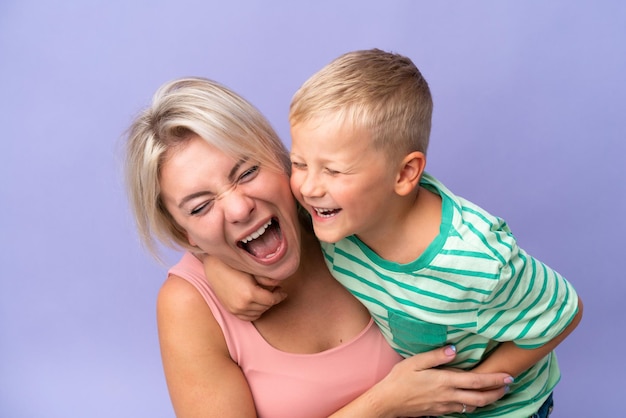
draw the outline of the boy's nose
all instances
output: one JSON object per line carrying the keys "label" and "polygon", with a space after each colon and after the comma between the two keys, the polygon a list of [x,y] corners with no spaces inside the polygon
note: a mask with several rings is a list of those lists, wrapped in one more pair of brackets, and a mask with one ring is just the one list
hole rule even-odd
{"label": "boy's nose", "polygon": [[310,197],[321,197],[324,193],[322,184],[317,176],[313,174],[307,174],[304,179],[303,183],[301,184],[300,191],[303,196]]}

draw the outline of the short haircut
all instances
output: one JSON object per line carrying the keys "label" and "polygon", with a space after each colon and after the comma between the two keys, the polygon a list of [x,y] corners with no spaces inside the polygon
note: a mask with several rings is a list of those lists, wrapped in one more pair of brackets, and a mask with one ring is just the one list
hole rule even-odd
{"label": "short haircut", "polygon": [[364,129],[370,134],[375,148],[384,150],[389,156],[403,155],[415,151],[426,153],[430,134],[433,103],[428,84],[414,63],[408,58],[399,54],[387,52],[377,49],[350,52],[340,56],[309,78],[294,95],[290,108],[289,119],[292,126],[318,118],[322,121],[329,119],[351,124],[354,129]]}

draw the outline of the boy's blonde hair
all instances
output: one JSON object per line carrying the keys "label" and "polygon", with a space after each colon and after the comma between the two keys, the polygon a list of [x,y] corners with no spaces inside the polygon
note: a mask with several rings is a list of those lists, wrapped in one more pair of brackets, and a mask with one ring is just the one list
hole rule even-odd
{"label": "boy's blonde hair", "polygon": [[384,151],[392,158],[415,151],[426,153],[429,140],[433,102],[427,82],[412,61],[404,56],[375,49],[350,52],[338,57],[307,80],[295,94],[290,105],[289,121],[292,126],[319,118],[323,121],[328,118],[343,123],[350,123],[354,129],[365,129],[370,135],[375,147]]}
{"label": "boy's blonde hair", "polygon": [[268,121],[254,106],[232,91],[216,82],[201,78],[184,78],[169,82],[160,87],[153,97],[152,104],[137,117],[129,128],[126,152],[125,174],[128,194],[140,237],[150,252],[158,258],[157,240],[168,246],[195,250],[188,244],[186,232],[176,223],[163,204],[160,194],[160,168],[173,150],[182,145],[196,135],[234,158],[253,158],[264,167],[289,174],[290,164],[288,152]]}

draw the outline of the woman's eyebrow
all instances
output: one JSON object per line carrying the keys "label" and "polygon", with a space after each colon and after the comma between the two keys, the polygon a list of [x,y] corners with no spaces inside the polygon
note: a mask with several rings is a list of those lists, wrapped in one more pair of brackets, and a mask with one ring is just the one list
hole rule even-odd
{"label": "woman's eyebrow", "polygon": [[[195,198],[207,195],[213,195],[215,194],[210,192],[204,191],[193,193],[184,197],[178,205],[181,210],[185,204],[191,200],[195,199]],[[237,161],[230,171],[228,175],[229,181],[234,182],[236,177],[236,173],[244,163],[245,163],[250,159],[247,157],[241,159]]]}
{"label": "woman's eyebrow", "polygon": [[236,181],[235,180],[236,174],[240,167],[249,160],[249,157],[244,157],[246,158],[242,158],[239,160],[237,162],[230,171],[228,177],[228,179],[232,182]]}
{"label": "woman's eyebrow", "polygon": [[201,192],[192,193],[192,194],[186,196],[182,199],[178,205],[178,206],[181,210],[185,204],[190,201],[196,198],[207,195],[214,195],[214,193],[209,192],[205,191],[201,191]]}

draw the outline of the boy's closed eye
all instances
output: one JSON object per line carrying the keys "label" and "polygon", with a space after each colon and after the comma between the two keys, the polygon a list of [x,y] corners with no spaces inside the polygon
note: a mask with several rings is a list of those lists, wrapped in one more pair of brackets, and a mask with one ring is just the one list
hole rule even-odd
{"label": "boy's closed eye", "polygon": [[293,161],[292,160],[291,164],[294,169],[303,170],[307,168],[307,165],[304,163]]}
{"label": "boy's closed eye", "polygon": [[342,174],[342,172],[328,168],[325,168],[325,172],[330,175],[332,176],[336,176],[337,175]]}

